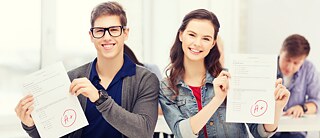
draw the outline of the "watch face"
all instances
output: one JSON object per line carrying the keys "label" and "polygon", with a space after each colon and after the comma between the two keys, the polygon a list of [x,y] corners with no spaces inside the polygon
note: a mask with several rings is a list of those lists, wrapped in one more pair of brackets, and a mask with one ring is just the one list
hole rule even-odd
{"label": "watch face", "polygon": [[108,98],[108,95],[106,91],[102,89],[100,89],[99,92],[100,96],[103,96],[104,98]]}
{"label": "watch face", "polygon": [[98,106],[102,104],[103,102],[107,100],[108,96],[107,92],[105,90],[101,89],[97,92],[99,92],[99,99],[95,102],[93,103],[97,106]]}

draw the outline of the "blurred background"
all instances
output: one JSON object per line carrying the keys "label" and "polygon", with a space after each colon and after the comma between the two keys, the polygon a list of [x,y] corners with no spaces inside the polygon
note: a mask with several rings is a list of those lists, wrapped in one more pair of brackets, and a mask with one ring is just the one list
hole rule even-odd
{"label": "blurred background", "polygon": [[[311,52],[308,58],[315,64],[318,70],[320,69],[320,61],[317,55],[320,51],[320,26],[319,10],[320,0],[309,0],[305,1],[299,0],[216,0],[118,0],[127,13],[128,25],[130,29],[129,38],[126,44],[133,50],[140,61],[155,64],[159,67],[164,77],[164,70],[169,61],[169,52],[182,19],[189,11],[199,8],[204,8],[210,10],[216,14],[219,19],[221,26],[219,33],[224,43],[225,61],[228,61],[228,54],[237,53],[278,54],[283,40],[288,36],[294,33],[300,34],[306,37],[309,41],[311,45]],[[92,60],[96,55],[94,46],[90,41],[89,33],[90,25],[90,14],[93,7],[106,0],[33,0],[29,1],[21,0],[4,0],[0,2],[0,77],[0,137],[28,137],[22,129],[14,111],[15,106],[22,97],[22,81],[24,76],[40,69],[40,68],[58,61],[63,61],[67,71]]]}

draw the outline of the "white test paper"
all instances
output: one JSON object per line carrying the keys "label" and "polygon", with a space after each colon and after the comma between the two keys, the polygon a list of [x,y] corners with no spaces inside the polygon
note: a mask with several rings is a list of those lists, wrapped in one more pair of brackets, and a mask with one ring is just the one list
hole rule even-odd
{"label": "white test paper", "polygon": [[77,96],[69,94],[70,80],[61,61],[53,65],[44,68],[25,77],[25,80],[23,86],[25,95],[32,94],[34,98],[34,109],[31,115],[34,121],[38,131],[41,137],[49,138],[54,137],[54,138],[63,136],[69,133],[88,125],[88,122],[83,111]]}
{"label": "white test paper", "polygon": [[227,96],[227,101],[226,122],[249,123],[257,123],[272,124],[274,123],[275,105],[274,92],[275,88],[275,84],[277,72],[277,55],[269,55],[247,54],[235,54],[230,56],[230,66],[229,71],[231,75],[230,86]]}

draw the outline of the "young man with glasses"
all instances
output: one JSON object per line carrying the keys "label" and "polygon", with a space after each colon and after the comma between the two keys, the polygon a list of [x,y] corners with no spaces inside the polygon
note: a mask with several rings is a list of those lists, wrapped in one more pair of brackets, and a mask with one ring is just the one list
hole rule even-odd
{"label": "young man with glasses", "polygon": [[[85,112],[89,125],[83,128],[69,134],[63,137],[105,137],[120,138],[125,137],[148,138],[152,137],[157,119],[157,108],[158,102],[159,82],[155,74],[142,67],[135,64],[123,53],[124,42],[128,37],[129,30],[126,26],[127,20],[125,12],[121,6],[115,2],[107,2],[100,4],[94,8],[91,14],[91,28],[89,32],[91,40],[97,51],[97,57],[94,61],[68,72],[69,77],[72,82],[70,88],[71,93],[77,95]],[[21,120],[24,128],[31,137],[39,137],[38,133],[30,114],[32,110],[32,106],[33,98],[29,96],[23,98],[17,106],[16,110],[17,114]]]}
{"label": "young man with glasses", "polygon": [[[298,34],[294,34],[289,36],[284,40],[280,53],[278,61],[279,62],[278,73],[278,78],[283,78],[283,84],[287,87],[291,94],[290,98],[285,109],[285,115],[291,116],[295,118],[301,117],[305,114],[316,114],[318,111],[320,103],[320,77],[315,67],[311,62],[306,59],[310,51],[310,47],[309,43],[306,38]],[[302,138],[306,137],[307,133],[305,132],[282,132],[280,133],[276,133],[272,138]]]}

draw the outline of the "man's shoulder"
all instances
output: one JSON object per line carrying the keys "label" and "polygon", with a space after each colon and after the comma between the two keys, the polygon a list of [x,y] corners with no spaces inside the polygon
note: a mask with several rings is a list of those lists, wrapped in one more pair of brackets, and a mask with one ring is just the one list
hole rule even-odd
{"label": "man's shoulder", "polygon": [[147,74],[147,76],[151,75],[155,75],[155,74],[151,72],[151,71],[144,67],[139,65],[136,65],[136,72],[135,76],[139,77],[146,76]]}
{"label": "man's shoulder", "polygon": [[316,71],[315,65],[310,61],[309,60],[305,60],[301,68],[302,70],[310,72],[308,71]]}
{"label": "man's shoulder", "polygon": [[159,68],[156,64],[152,64],[144,63],[144,67],[151,71],[151,72],[155,73],[155,74],[158,78],[160,81],[162,78],[162,76],[161,72]]}
{"label": "man's shoulder", "polygon": [[135,75],[127,77],[126,78],[125,80],[127,81],[131,81],[135,83],[159,83],[159,81],[156,75],[144,67],[139,65],[136,65],[136,71]]}
{"label": "man's shoulder", "polygon": [[158,93],[159,87],[159,81],[155,74],[150,71],[147,69],[141,66],[136,65],[136,71],[135,75],[131,76],[129,76],[125,77],[123,81],[124,81],[124,89],[128,89],[131,91],[135,91],[139,93],[144,89],[146,89],[142,87],[147,87],[153,89],[155,89],[155,91],[145,91],[143,92],[154,93]]}
{"label": "man's shoulder", "polygon": [[320,77],[320,73],[317,71],[316,67],[311,61],[307,60],[305,60],[303,64],[300,68],[297,74],[298,74],[299,78],[303,78],[311,81],[315,81],[312,79]]}

